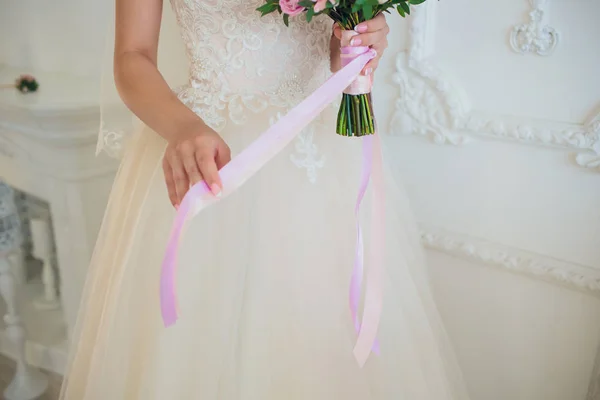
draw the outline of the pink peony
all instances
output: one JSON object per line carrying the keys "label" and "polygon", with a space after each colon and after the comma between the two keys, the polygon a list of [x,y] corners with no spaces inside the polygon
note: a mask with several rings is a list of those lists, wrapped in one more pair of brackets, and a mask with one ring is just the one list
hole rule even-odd
{"label": "pink peony", "polygon": [[294,16],[298,15],[304,11],[304,7],[298,6],[299,0],[279,0],[279,4],[283,13],[288,15],[290,16]]}

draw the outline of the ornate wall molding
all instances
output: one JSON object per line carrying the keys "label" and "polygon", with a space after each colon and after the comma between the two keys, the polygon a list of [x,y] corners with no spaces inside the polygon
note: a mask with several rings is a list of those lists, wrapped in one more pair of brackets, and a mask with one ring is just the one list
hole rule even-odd
{"label": "ornate wall molding", "polygon": [[547,7],[548,0],[528,0],[530,4],[531,10],[529,13],[529,22],[524,24],[514,25],[510,32],[510,45],[515,52],[522,54],[536,54],[542,56],[547,56],[552,54],[559,41],[559,33],[553,28],[547,25],[543,25],[544,17]]}
{"label": "ornate wall molding", "polygon": [[409,31],[409,46],[406,52],[399,53],[396,60],[396,72],[393,77],[394,83],[399,87],[400,91],[390,123],[389,131],[397,134],[408,132],[429,137],[438,144],[464,145],[476,137],[486,136],[494,139],[511,140],[519,143],[546,146],[574,151],[573,159],[578,166],[600,170],[600,106],[588,121],[581,124],[575,124],[487,114],[473,110],[464,91],[450,79],[434,63],[431,56],[434,50],[435,9],[437,2],[426,2],[414,10]]}
{"label": "ornate wall molding", "polygon": [[422,242],[426,247],[468,260],[493,266],[547,281],[564,285],[572,289],[589,292],[600,295],[600,268],[580,265],[529,252],[512,247],[465,235],[447,231],[432,226],[421,226],[421,232]]}

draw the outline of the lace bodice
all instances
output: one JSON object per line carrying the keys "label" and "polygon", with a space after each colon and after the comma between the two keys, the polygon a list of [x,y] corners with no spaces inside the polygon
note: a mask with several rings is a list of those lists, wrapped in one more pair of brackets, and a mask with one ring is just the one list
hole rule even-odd
{"label": "lace bodice", "polygon": [[276,13],[262,17],[256,10],[263,2],[262,0],[171,0],[185,43],[190,64],[190,83],[179,92],[180,99],[197,113],[218,132],[230,121],[236,124],[243,124],[248,112],[261,112],[270,106],[288,109],[298,103],[326,79],[329,69],[329,42],[331,34],[331,21],[324,16],[307,23],[302,16],[292,18],[288,28],[284,25],[281,16]]}
{"label": "lace bodice", "polygon": [[[265,0],[170,0],[179,25],[189,61],[189,79],[187,85],[176,89],[179,99],[197,114],[216,131],[221,132],[230,123],[243,125],[250,115],[267,111],[264,118],[275,118],[297,104],[316,89],[329,76],[330,42],[332,23],[330,19],[324,16],[314,18],[310,23],[306,22],[303,15],[290,18],[289,28],[285,26],[281,16],[276,13],[261,17],[257,9]],[[298,137],[294,154],[290,154],[290,161],[298,167],[306,170],[309,181],[315,182],[318,170],[324,166],[325,159],[318,150],[314,139],[315,127],[313,123]],[[121,155],[128,132],[102,118],[97,153],[103,151],[114,157]]]}

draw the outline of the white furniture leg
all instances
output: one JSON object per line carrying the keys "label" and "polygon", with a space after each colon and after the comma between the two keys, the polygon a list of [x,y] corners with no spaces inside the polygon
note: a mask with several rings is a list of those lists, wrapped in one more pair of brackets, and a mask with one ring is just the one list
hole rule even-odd
{"label": "white furniture leg", "polygon": [[40,396],[46,391],[48,384],[48,380],[46,376],[38,370],[28,365],[26,361],[25,344],[26,346],[26,333],[19,316],[17,312],[17,286],[11,270],[11,266],[8,257],[0,258],[0,295],[6,303],[7,311],[4,317],[6,325],[6,332],[8,337],[12,342],[16,351],[16,369],[15,374],[11,382],[4,392],[4,398],[7,400],[32,400]]}
{"label": "white furniture leg", "polygon": [[15,373],[9,385],[4,391],[4,400],[32,400],[37,398],[46,391],[48,384],[48,378],[38,370],[29,366],[26,361],[26,333],[17,310],[18,294],[18,284],[10,260],[17,250],[21,241],[20,223],[17,210],[14,203],[13,192],[9,186],[0,181],[0,294],[6,305],[6,313],[4,317],[6,335],[14,348],[16,365]]}
{"label": "white furniture leg", "polygon": [[37,309],[44,310],[55,309],[59,307],[59,300],[57,294],[56,281],[53,269],[51,263],[51,251],[52,253],[51,243],[50,228],[47,220],[43,218],[31,218],[30,223],[31,234],[33,245],[33,255],[42,261],[43,265],[42,274],[42,279],[44,291],[43,295],[39,298],[34,300],[34,305]]}

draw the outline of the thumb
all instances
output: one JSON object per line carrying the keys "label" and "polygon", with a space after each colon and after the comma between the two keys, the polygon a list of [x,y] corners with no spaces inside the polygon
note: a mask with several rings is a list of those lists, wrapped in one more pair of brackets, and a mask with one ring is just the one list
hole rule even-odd
{"label": "thumb", "polygon": [[335,23],[333,27],[333,33],[335,37],[339,40],[341,40],[342,36],[342,30],[339,24]]}

